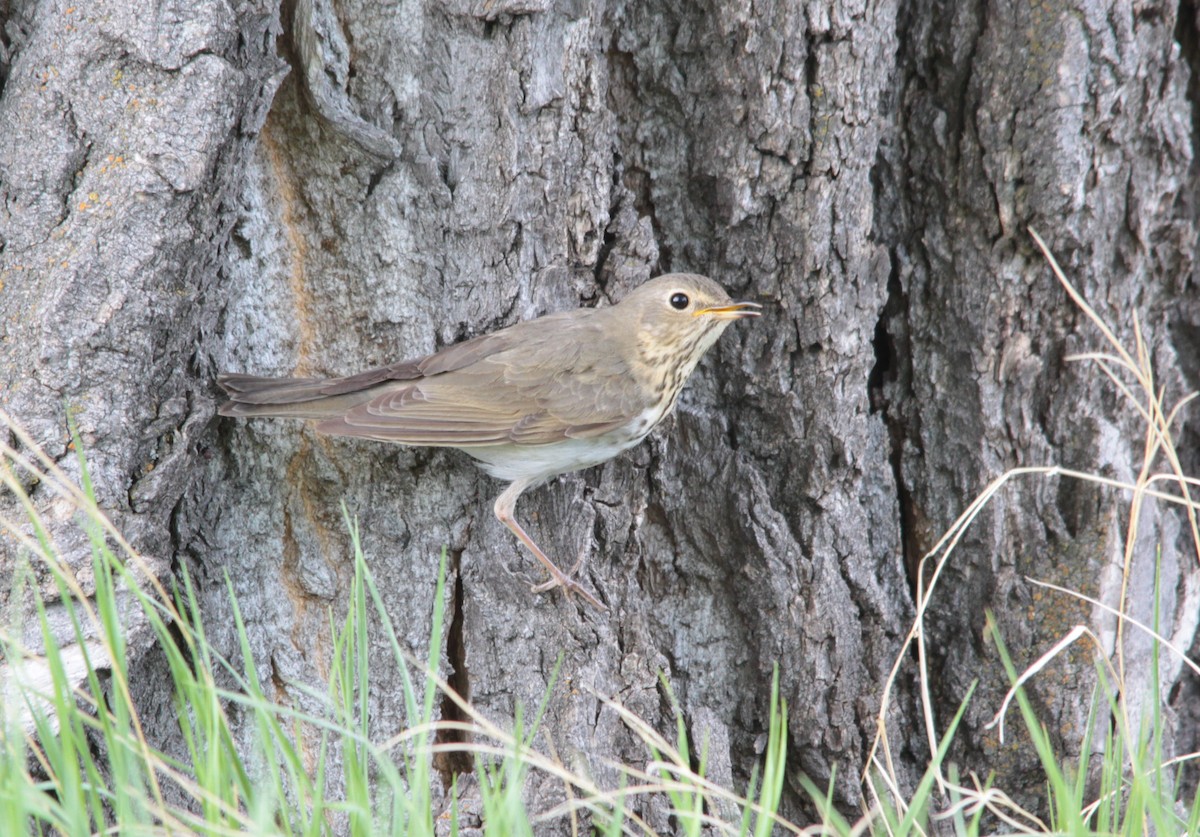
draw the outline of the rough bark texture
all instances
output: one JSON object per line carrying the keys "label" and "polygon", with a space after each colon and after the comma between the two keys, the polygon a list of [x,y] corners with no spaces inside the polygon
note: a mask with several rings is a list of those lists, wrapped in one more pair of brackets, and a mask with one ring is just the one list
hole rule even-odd
{"label": "rough bark texture", "polygon": [[[1096,366],[1066,362],[1066,354],[1108,347],[1050,277],[1023,231],[1028,224],[1044,233],[1068,275],[1128,347],[1134,346],[1133,318],[1140,320],[1159,381],[1174,400],[1196,388],[1195,175],[1193,110],[1187,92],[1196,59],[1192,12],[1086,3],[1068,7],[1013,4],[948,5],[940,15],[911,10],[900,22],[902,80],[896,89],[897,144],[884,149],[887,176],[879,235],[894,244],[890,313],[882,323],[898,360],[893,380],[884,385],[902,495],[907,497],[909,557],[924,554],[969,496],[996,475],[1016,466],[1053,464],[1133,482],[1141,465],[1145,427]],[[1007,685],[981,630],[983,609],[990,608],[1022,668],[1079,622],[1092,627],[1114,654],[1115,619],[1079,601],[1033,589],[1026,578],[1053,581],[1119,607],[1128,496],[1072,480],[1036,478],[1011,487],[975,526],[964,554],[951,564],[951,594],[932,622],[937,694],[948,712],[976,676],[983,679],[959,745],[1035,784],[1038,770],[982,729]],[[1126,611],[1145,624],[1153,624],[1155,547],[1161,547],[1160,624],[1182,649],[1190,646],[1200,609],[1196,553],[1175,515],[1149,506],[1139,528]],[[1037,680],[1032,697],[1057,721],[1049,726],[1064,754],[1077,753],[1095,680],[1086,648],[1079,648]],[[1124,647],[1138,686],[1126,696],[1137,710],[1167,695],[1179,673],[1180,659],[1167,654],[1161,696],[1147,693],[1150,638],[1127,630]],[[1176,434],[1190,474],[1196,473],[1194,408]]]}
{"label": "rough bark texture", "polygon": [[[343,613],[352,555],[339,503],[360,521],[364,548],[403,641],[427,648],[439,552],[449,549],[447,674],[485,713],[502,718],[540,701],[556,658],[564,662],[544,726],[562,757],[645,761],[644,751],[592,693],[616,697],[662,730],[674,724],[657,675],[667,678],[696,738],[710,738],[712,771],[743,784],[765,731],[770,670],[778,662],[790,719],[790,767],[823,783],[836,766],[840,801],[855,804],[882,685],[911,621],[916,562],[986,483],[1013,465],[1054,464],[1131,479],[1140,465],[1143,432],[1110,383],[1064,357],[1101,344],[1030,246],[1024,226],[1037,226],[1086,296],[1129,344],[1139,316],[1162,384],[1177,395],[1200,386],[1200,306],[1196,297],[1195,20],[1190,7],[952,3],[619,2],[302,0],[281,10],[256,2],[7,2],[0,42],[0,401],[55,458],[67,458],[64,403],[76,413],[103,506],[164,575],[185,565],[198,581],[211,639],[234,654],[226,575],[238,595],[256,663],[283,701],[301,704],[328,669],[330,612]],[[529,493],[517,509],[533,537],[564,565],[585,556],[584,582],[611,606],[607,614],[531,590],[537,567],[490,512],[500,487],[457,454],[319,437],[296,422],[214,420],[214,372],[335,375],[414,355],[547,311],[614,301],[645,278],[671,269],[704,272],[766,307],[761,321],[732,327],[697,373],[668,426],[628,456]],[[960,548],[930,619],[939,716],[949,718],[973,678],[983,677],[955,754],[969,770],[1001,769],[1008,791],[1041,792],[1031,753],[1001,746],[984,729],[1006,685],[982,626],[990,608],[1021,665],[1081,621],[1112,641],[1110,617],[1030,588],[1026,575],[1059,582],[1116,605],[1123,546],[1123,499],[1074,481],[1029,479],[1002,492]],[[1190,646],[1200,605],[1196,557],[1174,512],[1146,511],[1132,573],[1134,616],[1152,613],[1155,546],[1162,545],[1162,631]],[[1034,683],[1035,698],[1067,752],[1078,745],[1094,683],[1090,656],[1082,651]],[[920,771],[924,748],[906,673],[890,720],[903,767]],[[373,730],[382,739],[404,721],[382,640],[370,704]],[[136,680],[147,718],[172,712],[161,658],[143,646]],[[1177,687],[1179,661],[1164,656],[1163,697],[1182,703],[1195,687]],[[1194,408],[1176,437],[1197,466]],[[1130,664],[1145,672],[1149,643],[1127,633]],[[1196,740],[1195,713],[1182,713],[1181,740]],[[530,791],[535,806],[561,793],[550,783]],[[795,786],[784,811],[803,816]]]}

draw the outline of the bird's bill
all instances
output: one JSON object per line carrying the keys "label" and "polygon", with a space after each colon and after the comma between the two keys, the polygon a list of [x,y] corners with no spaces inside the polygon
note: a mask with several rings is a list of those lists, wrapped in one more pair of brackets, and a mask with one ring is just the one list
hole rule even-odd
{"label": "bird's bill", "polygon": [[708,307],[695,311],[693,316],[711,316],[717,319],[730,320],[760,316],[761,305],[750,302],[736,302],[728,305]]}

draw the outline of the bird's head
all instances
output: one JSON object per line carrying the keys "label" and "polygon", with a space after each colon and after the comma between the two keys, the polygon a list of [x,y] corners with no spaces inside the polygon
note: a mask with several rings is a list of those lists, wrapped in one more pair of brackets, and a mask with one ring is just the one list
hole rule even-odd
{"label": "bird's head", "polygon": [[706,351],[712,346],[729,324],[735,320],[759,316],[759,304],[733,301],[721,286],[701,274],[665,274],[644,284],[632,292],[615,307],[614,313],[636,330],[638,350],[644,362],[652,367],[669,368],[686,378]]}

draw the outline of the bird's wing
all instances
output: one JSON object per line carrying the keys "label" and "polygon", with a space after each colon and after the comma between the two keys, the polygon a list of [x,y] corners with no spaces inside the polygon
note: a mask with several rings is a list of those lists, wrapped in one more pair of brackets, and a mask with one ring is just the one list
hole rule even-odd
{"label": "bird's wing", "polygon": [[[424,378],[381,384],[375,397],[317,425],[322,432],[415,444],[465,447],[500,444],[535,445],[600,436],[629,422],[649,406],[645,393],[631,382],[624,361],[614,352],[606,350],[605,332],[593,318],[555,315],[498,332],[490,345],[469,340],[423,360]],[[570,326],[571,340],[563,339],[564,326]]]}
{"label": "bird's wing", "polygon": [[359,391],[393,381],[410,381],[467,367],[489,356],[505,350],[512,342],[511,327],[495,333],[484,335],[455,344],[425,357],[407,360],[329,381],[322,394],[334,395]]}

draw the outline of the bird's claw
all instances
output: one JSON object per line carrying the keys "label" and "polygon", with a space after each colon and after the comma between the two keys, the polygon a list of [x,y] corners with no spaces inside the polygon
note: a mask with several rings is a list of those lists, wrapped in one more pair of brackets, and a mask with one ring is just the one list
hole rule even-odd
{"label": "bird's claw", "polygon": [[557,587],[561,587],[564,593],[569,597],[573,594],[577,594],[598,610],[604,612],[609,609],[576,581],[564,574],[560,574],[539,585],[532,587],[533,591],[539,593],[547,592]]}

